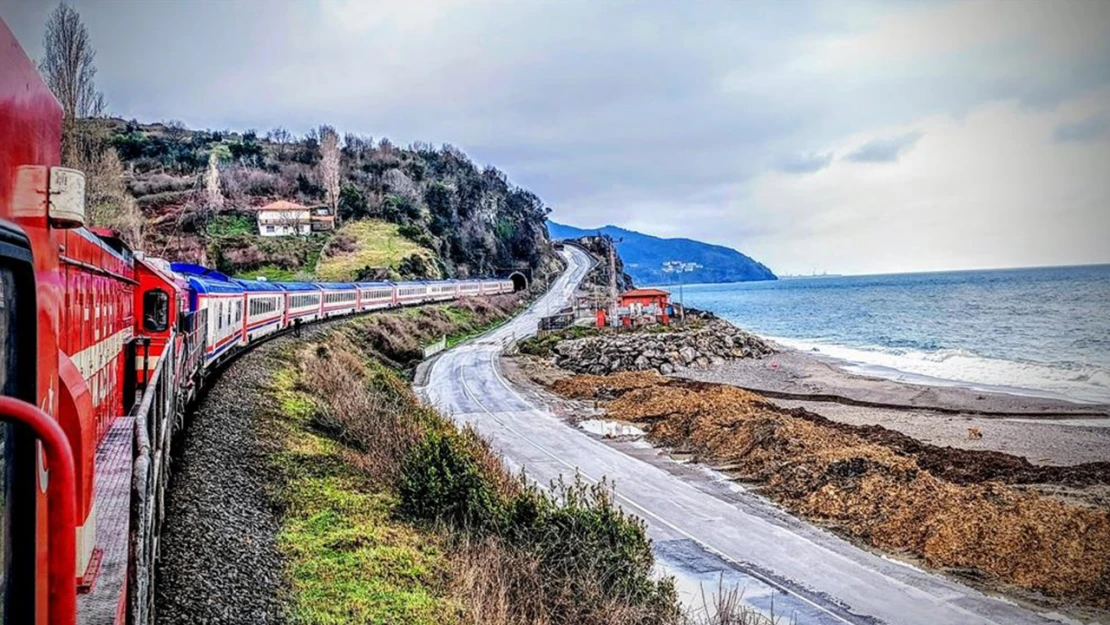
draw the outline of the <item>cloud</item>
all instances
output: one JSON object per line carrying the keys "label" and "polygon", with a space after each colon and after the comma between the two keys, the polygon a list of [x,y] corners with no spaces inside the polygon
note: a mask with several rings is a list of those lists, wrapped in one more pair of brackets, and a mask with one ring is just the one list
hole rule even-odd
{"label": "cloud", "polygon": [[[680,6],[666,0],[614,0],[610,2],[417,0],[368,4],[359,1],[269,3],[262,12],[255,1],[137,3],[125,0],[74,0],[97,50],[98,81],[115,115],[147,121],[179,119],[194,127],[268,130],[278,124],[300,133],[321,123],[403,144],[416,140],[455,144],[481,164],[492,163],[553,206],[556,219],[579,226],[612,223],[658,234],[699,237],[766,255],[786,271],[886,270],[891,258],[875,249],[839,244],[876,225],[897,226],[876,217],[870,196],[821,186],[827,201],[791,194],[807,185],[858,185],[897,208],[909,197],[921,213],[962,193],[968,213],[994,214],[1014,197],[1030,196],[1053,208],[1110,200],[1110,189],[1092,184],[1088,168],[1046,168],[1054,179],[996,171],[963,183],[933,184],[932,170],[959,154],[922,160],[920,152],[942,154],[941,138],[987,159],[1012,160],[1005,138],[981,133],[990,116],[1050,120],[1037,141],[1023,143],[1024,158],[1044,160],[1071,153],[1103,156],[1107,136],[1094,130],[1086,141],[1057,142],[1056,129],[1110,115],[1110,107],[1096,97],[1110,90],[1110,41],[1103,32],[1110,19],[1110,2],[962,1],[935,3],[816,2],[750,3],[711,0]],[[0,13],[32,56],[40,56],[43,25],[52,3],[0,0]],[[949,261],[929,248],[898,239],[899,266],[922,268]],[[1019,249],[1025,262],[999,247],[984,246],[994,257],[960,257],[967,262],[1034,264],[1040,246]],[[953,238],[991,235],[963,218],[942,223]],[[764,193],[772,180],[806,212],[797,213]],[[863,167],[849,161],[897,161],[897,167]],[[897,188],[882,187],[870,177],[900,180]],[[1023,138],[1033,126],[1014,126]],[[1079,238],[1089,231],[1074,223]]]}
{"label": "cloud", "polygon": [[896,161],[906,151],[918,142],[923,135],[919,132],[911,132],[898,136],[871,140],[844,156],[843,160],[866,163],[887,163]]}
{"label": "cloud", "polygon": [[800,174],[813,173],[825,168],[829,166],[832,161],[833,155],[831,151],[824,153],[807,153],[790,155],[782,158],[777,165],[778,170],[788,173]]}
{"label": "cloud", "polygon": [[1094,116],[1079,122],[1062,124],[1056,127],[1054,131],[1055,140],[1062,143],[1071,142],[1090,142],[1105,137],[1110,129],[1110,119],[1103,116]]}

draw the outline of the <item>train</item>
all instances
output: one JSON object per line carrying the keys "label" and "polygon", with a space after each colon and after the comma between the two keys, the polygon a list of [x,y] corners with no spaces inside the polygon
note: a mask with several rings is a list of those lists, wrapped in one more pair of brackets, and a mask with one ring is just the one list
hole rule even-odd
{"label": "train", "polygon": [[511,292],[525,287],[523,277],[399,282],[296,282],[238,279],[196,264],[170,262],[131,250],[113,231],[85,226],[84,174],[60,166],[62,109],[5,23],[0,20],[0,622],[52,625],[153,622],[152,580],[170,444],[185,408],[222,364],[260,342],[308,323],[394,308]]}

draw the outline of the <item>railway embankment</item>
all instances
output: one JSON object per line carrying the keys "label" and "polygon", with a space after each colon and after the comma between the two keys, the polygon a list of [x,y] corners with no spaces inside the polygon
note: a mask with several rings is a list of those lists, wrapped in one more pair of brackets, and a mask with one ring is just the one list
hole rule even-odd
{"label": "railway embankment", "polygon": [[589,623],[678,623],[680,618],[670,584],[653,578],[651,548],[640,522],[620,512],[605,488],[564,483],[549,494],[508,473],[480,437],[418,403],[403,375],[419,358],[419,346],[443,335],[464,337],[511,315],[520,302],[494,298],[380,314],[305,328],[300,336],[285,335],[247,353],[224,372],[198,407],[186,431],[168,501],[158,592],[160,622],[428,623]]}

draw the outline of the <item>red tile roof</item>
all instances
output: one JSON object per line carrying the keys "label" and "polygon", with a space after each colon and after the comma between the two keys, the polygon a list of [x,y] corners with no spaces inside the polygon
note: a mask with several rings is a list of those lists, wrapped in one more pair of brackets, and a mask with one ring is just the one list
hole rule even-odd
{"label": "red tile roof", "polygon": [[264,206],[256,207],[255,210],[262,211],[293,211],[308,210],[308,208],[297,203],[285,200],[278,200]]}
{"label": "red tile roof", "polygon": [[621,297],[634,297],[657,296],[669,296],[670,292],[659,289],[649,288],[637,288],[625,292],[621,294]]}

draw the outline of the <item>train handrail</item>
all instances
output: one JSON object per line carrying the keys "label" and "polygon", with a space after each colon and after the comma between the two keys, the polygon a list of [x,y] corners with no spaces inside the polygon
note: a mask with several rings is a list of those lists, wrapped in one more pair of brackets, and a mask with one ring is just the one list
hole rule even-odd
{"label": "train handrail", "polygon": [[48,586],[49,624],[54,625],[73,625],[76,615],[76,491],[75,462],[68,439],[58,422],[33,405],[11,397],[0,397],[0,419],[24,424],[31,429],[42,446],[49,463],[50,478],[52,488],[48,489],[48,532],[50,548]]}
{"label": "train handrail", "polygon": [[158,552],[158,541],[163,514],[161,493],[168,477],[169,452],[179,406],[177,399],[176,332],[172,332],[138,403],[132,414],[135,418],[135,455],[132,475],[131,548],[132,565],[128,580],[128,622],[140,624],[153,622],[154,602],[154,567]]}

